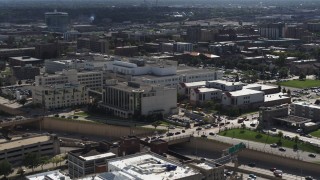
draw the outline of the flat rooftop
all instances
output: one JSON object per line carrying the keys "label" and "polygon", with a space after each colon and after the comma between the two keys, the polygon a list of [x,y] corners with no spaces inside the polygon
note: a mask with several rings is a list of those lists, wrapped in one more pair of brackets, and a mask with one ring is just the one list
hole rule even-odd
{"label": "flat rooftop", "polygon": [[24,106],[15,101],[12,101],[8,99],[1,97],[0,98],[0,103],[3,105],[13,109],[22,108],[20,107]]}
{"label": "flat rooftop", "polygon": [[35,50],[35,47],[31,47],[27,48],[10,48],[0,49],[0,52],[15,51],[31,50]]}
{"label": "flat rooftop", "polygon": [[13,59],[19,61],[28,62],[39,61],[43,61],[40,59],[27,56],[20,56],[18,57],[10,57],[10,59]]}
{"label": "flat rooftop", "polygon": [[10,141],[2,142],[0,144],[0,151],[2,151],[8,149],[18,148],[22,146],[26,146],[35,144],[44,142],[49,141],[51,137],[49,136],[32,136],[34,137],[18,138]]}
{"label": "flat rooftop", "polygon": [[205,86],[206,85],[206,81],[200,81],[196,82],[185,83],[183,84],[187,87],[194,87]]}
{"label": "flat rooftop", "polygon": [[213,83],[222,84],[226,86],[230,86],[241,85],[245,85],[243,83],[239,82],[231,82],[223,80],[214,80],[212,81],[208,81],[209,83]]}
{"label": "flat rooftop", "polygon": [[71,178],[70,177],[63,174],[58,170],[53,170],[55,171],[52,171],[41,173],[36,174],[28,176],[26,176],[26,179],[31,180],[42,180],[46,179],[55,180],[63,180],[61,179],[67,180],[71,180]]}
{"label": "flat rooftop", "polygon": [[291,98],[286,95],[288,94],[281,93],[277,93],[275,94],[271,94],[265,95],[265,102],[278,100],[283,99],[289,99]]}
{"label": "flat rooftop", "polygon": [[80,180],[133,180],[137,179],[133,177],[126,173],[122,171],[114,171],[112,172],[107,172],[99,174],[95,176],[89,176],[77,179]]}
{"label": "flat rooftop", "polygon": [[96,159],[105,158],[109,158],[117,156],[114,153],[110,152],[108,152],[108,150],[101,149],[98,147],[90,147],[87,151],[85,148],[81,149],[77,149],[77,150],[70,151],[71,154],[80,158],[87,161]]}
{"label": "flat rooftop", "polygon": [[213,92],[222,91],[220,89],[210,88],[198,88],[199,92],[203,93],[208,92]]}
{"label": "flat rooftop", "polygon": [[264,92],[255,90],[247,89],[243,89],[241,90],[229,92],[232,96],[243,96],[255,94],[264,94]]}
{"label": "flat rooftop", "polygon": [[[122,170],[138,179],[154,180],[173,179],[182,179],[188,177],[192,179],[190,176],[202,176],[199,172],[191,168],[177,163],[155,154],[147,153],[140,153],[111,160],[108,162],[108,166],[109,170],[112,169],[112,171],[118,170]],[[198,179],[197,177],[193,179]]]}
{"label": "flat rooftop", "polygon": [[316,109],[320,109],[320,106],[315,104],[310,103],[305,101],[300,101],[298,102],[293,102],[292,105],[298,105],[311,108]]}
{"label": "flat rooftop", "polygon": [[300,124],[302,124],[313,121],[310,119],[305,118],[291,115],[287,115],[289,116],[274,118],[274,119],[286,122]]}
{"label": "flat rooftop", "polygon": [[260,86],[262,91],[265,90],[277,88],[279,87],[267,85],[262,84],[258,84],[254,83],[256,84],[249,84],[245,86],[242,87],[245,89],[256,88],[260,88]]}

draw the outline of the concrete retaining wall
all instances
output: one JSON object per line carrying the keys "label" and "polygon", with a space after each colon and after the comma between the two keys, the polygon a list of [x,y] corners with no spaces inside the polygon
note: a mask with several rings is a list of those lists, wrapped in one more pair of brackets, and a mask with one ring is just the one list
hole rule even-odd
{"label": "concrete retaining wall", "polygon": [[[130,127],[112,125],[104,124],[93,123],[89,122],[73,120],[61,119],[55,118],[45,117],[43,121],[42,122],[42,128],[46,130],[58,131],[70,133],[77,133],[87,135],[98,136],[102,136],[113,137],[118,138],[122,136],[126,136],[130,134]],[[137,136],[144,135],[148,135],[152,134],[155,130],[136,127],[132,127],[132,134]]]}
{"label": "concrete retaining wall", "polygon": [[[303,169],[303,171],[310,172],[319,172],[320,168],[320,164],[317,164],[309,162],[302,161],[295,159],[285,157],[266,153],[250,149],[246,149],[237,154],[239,158],[242,158],[253,159],[256,161],[271,163],[292,168],[298,168],[298,167]],[[181,144],[182,148],[189,149],[194,149],[197,147],[198,150],[201,150],[216,153],[220,153],[222,156],[222,151],[232,146],[232,145],[211,140],[200,138],[191,138],[190,142],[188,142]]]}

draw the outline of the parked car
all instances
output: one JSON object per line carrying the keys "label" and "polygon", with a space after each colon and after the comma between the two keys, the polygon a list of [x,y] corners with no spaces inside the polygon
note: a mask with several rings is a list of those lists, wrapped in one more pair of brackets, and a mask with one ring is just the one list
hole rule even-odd
{"label": "parked car", "polygon": [[269,147],[276,148],[279,146],[275,143],[269,145],[271,146]]}
{"label": "parked car", "polygon": [[285,148],[281,147],[280,146],[279,151],[285,152],[287,150]]}
{"label": "parked car", "polygon": [[254,174],[249,174],[249,177],[255,179],[258,177]]}
{"label": "parked car", "polygon": [[271,168],[270,171],[274,172],[274,171],[278,169],[274,168]]}
{"label": "parked car", "polygon": [[173,136],[175,134],[173,133],[167,133],[167,136]]}
{"label": "parked car", "polygon": [[316,157],[316,155],[312,153],[311,153],[307,156],[314,158]]}
{"label": "parked car", "polygon": [[214,136],[215,134],[216,133],[210,132],[209,135]]}
{"label": "parked car", "polygon": [[195,130],[199,131],[202,130],[202,129],[203,128],[199,127]]}
{"label": "parked car", "polygon": [[240,124],[241,122],[242,124],[244,120],[243,119],[239,119],[237,122]]}
{"label": "parked car", "polygon": [[301,129],[297,129],[296,132],[299,133],[303,132],[303,130]]}
{"label": "parked car", "polygon": [[218,124],[214,123],[211,125],[214,127],[218,127]]}
{"label": "parked car", "polygon": [[257,125],[253,123],[250,124],[251,127],[255,127]]}
{"label": "parked car", "polygon": [[281,170],[275,170],[274,173],[275,176],[278,177],[282,177],[283,173]]}
{"label": "parked car", "polygon": [[202,136],[200,137],[207,138],[207,136],[203,134],[204,135],[200,135]]}
{"label": "parked car", "polygon": [[251,167],[255,167],[257,165],[253,162],[249,163],[248,162],[248,166]]}
{"label": "parked car", "polygon": [[275,132],[277,129],[276,128],[272,128],[271,131]]}
{"label": "parked car", "polygon": [[311,176],[307,176],[306,175],[305,180],[313,180],[313,177]]}

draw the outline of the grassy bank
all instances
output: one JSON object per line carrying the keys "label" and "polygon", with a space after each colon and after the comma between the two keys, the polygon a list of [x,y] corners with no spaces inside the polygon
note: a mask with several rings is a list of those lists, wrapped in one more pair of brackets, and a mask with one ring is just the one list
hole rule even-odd
{"label": "grassy bank", "polygon": [[315,137],[316,137],[320,138],[320,128],[319,130],[315,131],[309,134],[311,135]]}
{"label": "grassy bank", "polygon": [[[280,137],[274,136],[270,136],[265,134],[250,130],[244,129],[231,129],[233,130],[228,130],[220,132],[219,135],[225,136],[233,138],[241,139],[246,140],[263,143],[269,144],[276,143],[279,141]],[[320,151],[320,149],[309,144],[298,142],[298,148],[301,150],[311,152],[319,153]],[[286,139],[282,138],[282,146],[285,147],[289,148],[293,148],[296,143],[293,141]]]}
{"label": "grassy bank", "polygon": [[320,80],[313,80],[308,79],[304,80],[292,80],[283,82],[279,82],[279,85],[284,86],[298,88],[304,88],[319,87],[320,85]]}

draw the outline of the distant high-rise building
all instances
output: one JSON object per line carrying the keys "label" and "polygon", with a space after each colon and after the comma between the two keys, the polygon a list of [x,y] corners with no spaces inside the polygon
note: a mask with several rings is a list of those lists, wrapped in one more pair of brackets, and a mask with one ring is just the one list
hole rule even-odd
{"label": "distant high-rise building", "polygon": [[260,35],[269,39],[275,39],[284,38],[285,36],[285,24],[281,23],[277,23],[275,24],[265,24],[260,26],[259,29]]}
{"label": "distant high-rise building", "polygon": [[69,24],[69,20],[68,13],[62,12],[57,12],[56,10],[53,12],[46,12],[45,15],[45,21],[49,31],[54,32],[66,32],[68,29]]}
{"label": "distant high-rise building", "polygon": [[80,50],[86,49],[87,50],[91,52],[104,53],[108,53],[109,51],[109,43],[108,41],[103,39],[87,38],[78,38],[77,41],[77,49]]}

